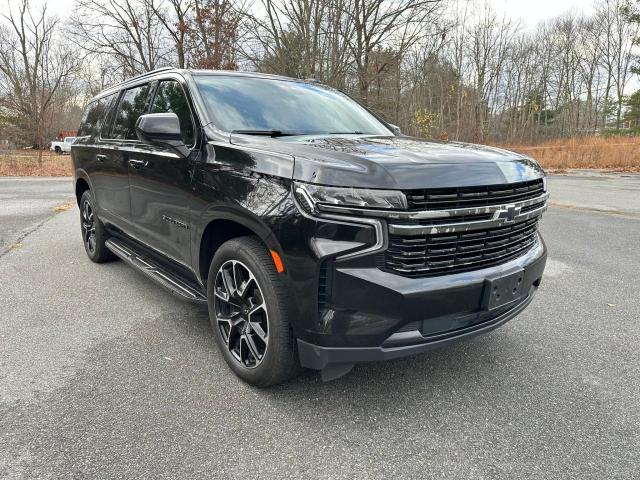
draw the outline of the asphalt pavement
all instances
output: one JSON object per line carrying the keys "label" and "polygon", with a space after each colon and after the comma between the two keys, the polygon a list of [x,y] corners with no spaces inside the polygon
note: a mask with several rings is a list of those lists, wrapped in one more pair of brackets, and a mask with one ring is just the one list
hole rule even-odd
{"label": "asphalt pavement", "polygon": [[23,178],[0,177],[0,255],[14,245],[44,222],[51,218],[54,213],[54,209],[74,199],[73,190],[73,181],[69,178],[35,178],[31,177]]}
{"label": "asphalt pavement", "polygon": [[214,343],[206,310],[180,301],[120,261],[97,266],[87,259],[80,240],[77,207],[54,214],[54,204],[68,202],[72,186],[64,181],[0,179],[0,239],[10,247],[0,258],[0,478],[101,478],[284,478],[625,479],[640,478],[640,304],[638,295],[640,264],[640,196],[628,192],[640,185],[640,177],[550,177],[553,203],[542,222],[542,231],[551,254],[539,294],[524,313],[493,333],[416,357],[385,363],[357,366],[347,377],[323,384],[315,372],[267,391],[249,387],[231,374]]}

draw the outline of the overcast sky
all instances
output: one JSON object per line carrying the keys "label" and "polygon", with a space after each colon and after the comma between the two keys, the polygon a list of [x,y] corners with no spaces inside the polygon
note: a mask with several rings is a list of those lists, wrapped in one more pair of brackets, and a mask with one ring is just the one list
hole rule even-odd
{"label": "overcast sky", "polygon": [[[530,28],[535,26],[539,22],[545,19],[554,17],[572,9],[578,12],[582,12],[589,13],[592,9],[592,0],[488,0],[500,15],[503,13],[508,17],[515,20],[521,19],[523,26]],[[65,17],[73,7],[74,0],[48,0],[49,9],[59,14],[61,18]],[[0,0],[0,11],[6,11],[8,3],[12,1]]]}
{"label": "overcast sky", "polygon": [[593,9],[593,2],[589,0],[489,0],[498,13],[503,13],[512,19],[522,21],[523,26],[532,27],[546,19],[555,17],[572,10],[578,13],[590,13]]}

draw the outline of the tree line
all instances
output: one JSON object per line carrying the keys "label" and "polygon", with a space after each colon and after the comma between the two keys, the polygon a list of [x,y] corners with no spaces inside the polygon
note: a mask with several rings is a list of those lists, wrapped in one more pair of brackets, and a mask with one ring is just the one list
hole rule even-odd
{"label": "tree line", "polygon": [[636,47],[640,20],[638,0],[597,0],[588,14],[569,12],[530,28],[497,13],[483,0],[76,0],[70,16],[63,21],[48,8],[45,0],[12,0],[0,23],[0,136],[20,144],[44,145],[58,131],[76,128],[84,102],[112,83],[161,67],[249,70],[316,80],[346,92],[408,134],[465,141],[533,143],[551,138],[585,136],[609,130],[619,131],[634,124],[629,114],[640,109],[627,107],[634,97],[627,97],[636,75]]}

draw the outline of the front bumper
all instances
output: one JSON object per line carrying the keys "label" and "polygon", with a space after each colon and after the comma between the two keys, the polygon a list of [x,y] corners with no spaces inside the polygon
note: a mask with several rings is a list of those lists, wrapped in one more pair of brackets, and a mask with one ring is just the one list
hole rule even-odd
{"label": "front bumper", "polygon": [[418,331],[410,332],[405,337],[409,340],[416,340],[419,334],[422,341],[418,343],[399,346],[359,347],[346,348],[342,347],[324,347],[308,343],[298,338],[298,350],[301,363],[304,367],[313,369],[322,370],[331,364],[349,364],[390,360],[422,353],[432,349],[441,347],[488,332],[502,325],[516,316],[524,310],[532,300],[537,287],[533,286],[525,299],[507,311],[488,321],[450,332],[429,337],[422,337]]}
{"label": "front bumper", "polygon": [[[547,256],[545,244],[540,236],[535,246],[524,255],[500,265],[480,270],[430,278],[406,278],[374,268],[355,268],[335,266],[331,283],[331,305],[322,315],[314,332],[309,332],[307,338],[298,338],[299,360],[304,367],[326,371],[337,366],[351,366],[355,363],[388,360],[420,353],[493,330],[519,314],[531,301],[540,283]],[[511,304],[489,311],[482,309],[483,295],[487,278],[508,273],[519,269],[523,269],[523,295]]]}

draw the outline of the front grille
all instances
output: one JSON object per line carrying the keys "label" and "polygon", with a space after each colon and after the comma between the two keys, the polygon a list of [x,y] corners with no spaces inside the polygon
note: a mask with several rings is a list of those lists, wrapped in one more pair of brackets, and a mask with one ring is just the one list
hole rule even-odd
{"label": "front grille", "polygon": [[421,277],[475,270],[505,262],[522,254],[535,245],[538,217],[505,226],[476,230],[415,236],[390,235],[388,248],[384,254],[384,269],[406,276]]}
{"label": "front grille", "polygon": [[420,190],[410,190],[404,191],[407,198],[409,209],[414,210],[433,210],[480,207],[513,203],[538,197],[544,193],[543,179],[532,180],[532,181],[509,184],[482,186],[478,187],[467,187]]}

